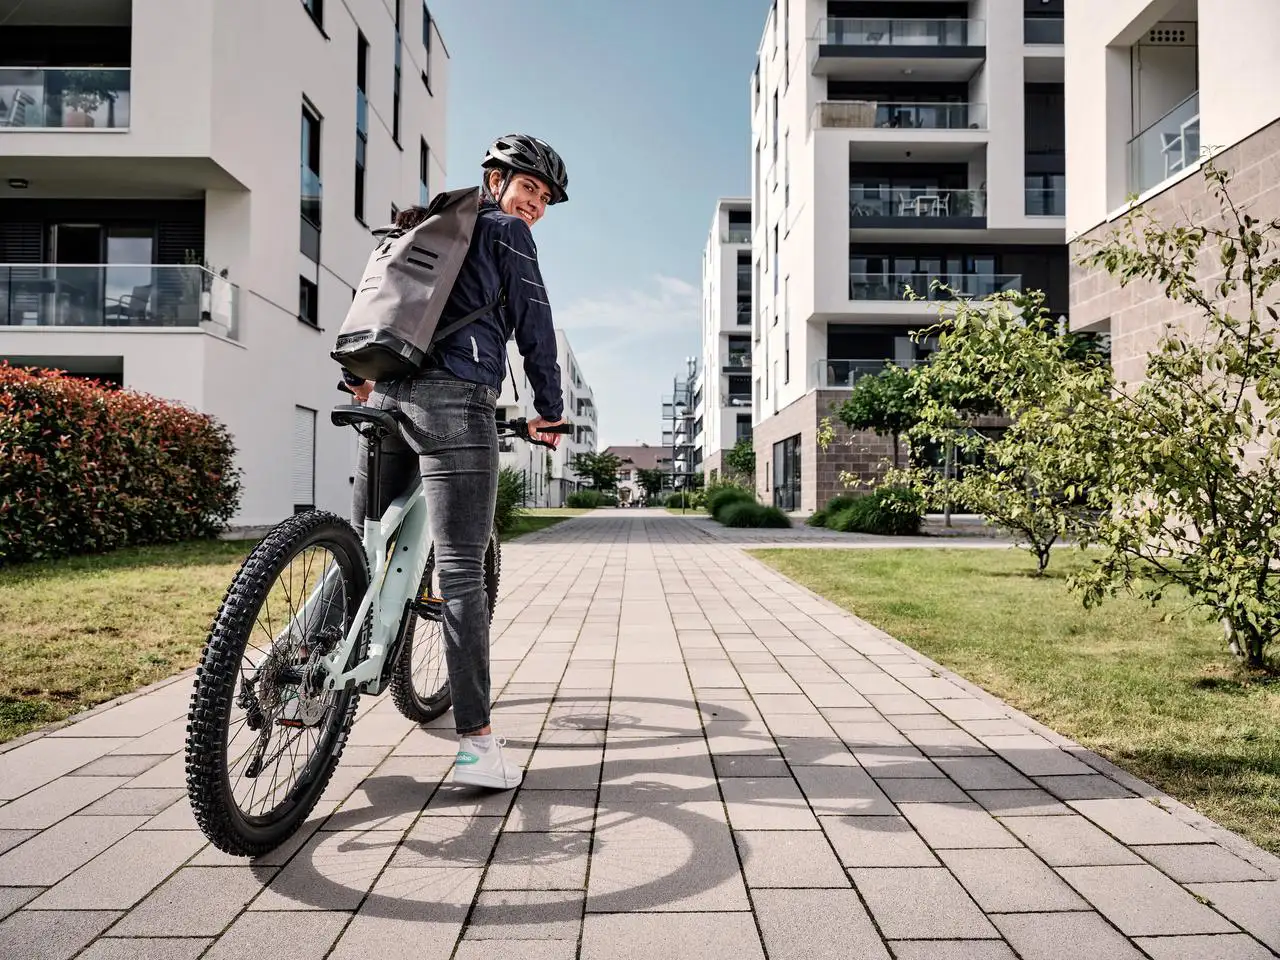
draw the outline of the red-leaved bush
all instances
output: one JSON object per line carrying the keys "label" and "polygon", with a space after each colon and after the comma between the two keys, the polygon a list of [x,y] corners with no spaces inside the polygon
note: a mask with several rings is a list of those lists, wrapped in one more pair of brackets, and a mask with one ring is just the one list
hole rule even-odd
{"label": "red-leaved bush", "polygon": [[0,363],[0,565],[124,547],[211,537],[221,530],[236,510],[240,496],[239,471],[233,466],[235,449],[227,429],[211,417],[151,396],[109,388],[53,370],[28,371]]}

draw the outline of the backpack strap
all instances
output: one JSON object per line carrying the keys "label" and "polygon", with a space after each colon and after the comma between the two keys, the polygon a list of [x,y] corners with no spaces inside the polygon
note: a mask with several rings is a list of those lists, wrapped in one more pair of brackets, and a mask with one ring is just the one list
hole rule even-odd
{"label": "backpack strap", "polygon": [[434,336],[433,341],[439,340],[452,335],[500,305],[503,301],[502,296],[498,299],[442,327],[438,328]]}

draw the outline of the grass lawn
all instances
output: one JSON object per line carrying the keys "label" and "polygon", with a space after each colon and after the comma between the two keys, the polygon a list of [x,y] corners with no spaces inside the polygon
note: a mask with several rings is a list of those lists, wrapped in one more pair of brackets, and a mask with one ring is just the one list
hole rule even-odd
{"label": "grass lawn", "polygon": [[0,743],[195,665],[215,612],[239,564],[252,547],[252,542],[209,541],[122,550],[107,555],[79,557],[0,570]]}
{"label": "grass lawn", "polygon": [[1065,578],[1079,558],[1058,550],[1046,578],[1034,578],[1032,561],[1023,551],[931,550],[753,550],[766,563],[1048,725],[1272,852],[1280,853],[1280,680],[1244,674],[1225,651],[1220,628],[1180,613],[1167,623],[1145,604],[1125,597],[1088,612],[1066,588]]}
{"label": "grass lawn", "polygon": [[527,508],[517,517],[511,530],[502,536],[502,541],[507,542],[519,537],[540,531],[576,516],[592,513],[591,509],[573,508]]}

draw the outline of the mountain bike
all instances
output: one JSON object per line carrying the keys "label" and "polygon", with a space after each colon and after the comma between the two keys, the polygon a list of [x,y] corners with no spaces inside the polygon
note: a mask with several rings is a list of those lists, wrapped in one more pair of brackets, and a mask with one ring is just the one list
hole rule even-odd
{"label": "mountain bike", "polygon": [[[369,440],[366,462],[370,502],[362,537],[345,518],[320,509],[299,513],[274,526],[248,556],[233,579],[210,630],[197,671],[189,709],[186,766],[188,796],[200,828],[215,846],[231,855],[258,856],[282,844],[304,822],[320,798],[340,760],[361,694],[379,695],[389,688],[399,713],[418,723],[440,717],[452,703],[443,661],[443,599],[438,592],[426,501],[419,481],[384,505],[378,501],[382,440],[403,428],[397,412],[344,404],[330,413],[333,424],[353,427]],[[483,570],[490,619],[497,601],[501,548],[495,532],[490,539]],[[551,448],[530,434],[526,419],[497,421],[499,433]],[[541,432],[568,433],[574,428],[566,423]]]}

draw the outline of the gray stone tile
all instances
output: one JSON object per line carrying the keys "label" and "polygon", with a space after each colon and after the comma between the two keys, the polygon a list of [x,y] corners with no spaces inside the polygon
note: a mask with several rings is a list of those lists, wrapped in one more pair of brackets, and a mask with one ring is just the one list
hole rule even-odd
{"label": "gray stone tile", "polygon": [[1091,775],[1095,771],[1068,753],[1038,735],[1029,732],[1016,735],[982,737],[983,743],[996,752],[1021,772],[1029,776],[1075,775]]}
{"label": "gray stone tile", "polygon": [[904,818],[895,817],[821,817],[820,824],[845,867],[926,867],[938,865],[938,860]]}
{"label": "gray stone tile", "polygon": [[44,888],[40,887],[0,887],[0,921],[14,912],[43,892]]}
{"label": "gray stone tile", "polygon": [[596,790],[600,781],[600,772],[603,759],[603,745],[567,746],[540,744],[534,751],[526,770],[521,790],[545,789],[558,790]]}
{"label": "gray stone tile", "polygon": [[592,831],[594,822],[597,795],[591,791],[577,791],[530,790],[518,792],[513,808],[504,828],[506,832],[539,832]]}
{"label": "gray stone tile", "polygon": [[850,885],[838,858],[823,833],[807,831],[736,831],[735,835],[748,887],[817,888],[842,888]]}
{"label": "gray stone tile", "polygon": [[945,775],[941,769],[912,746],[892,747],[854,747],[853,752],[859,764],[876,779],[943,778]]}
{"label": "gray stone tile", "polygon": [[40,833],[14,849],[0,856],[0,885],[53,885],[86,863],[144,822],[144,817],[95,817],[73,816]]}
{"label": "gray stone tile", "polygon": [[1026,733],[1029,729],[1026,724],[1006,715],[998,719],[968,719],[960,718],[956,721],[958,725],[975,736],[980,738],[988,736],[1018,735]]}
{"label": "gray stone tile", "polygon": [[1078,957],[1090,960],[1143,960],[1142,954],[1097,913],[1041,913],[994,915],[990,918],[1009,943],[1024,960],[1061,960],[1068,957]]}
{"label": "gray stone tile", "polygon": [[288,840],[267,853],[246,861],[245,858],[224,853],[210,844],[201,850],[190,862],[189,866],[241,866],[247,863],[255,867],[280,866],[289,861],[314,835],[323,821],[337,806],[333,801],[323,801],[314,808],[310,817],[294,833]]}
{"label": "gray stone tile", "polygon": [[0,754],[0,800],[13,800],[82,766],[132,741],[123,738],[43,737]]}
{"label": "gray stone tile", "polygon": [[778,755],[778,748],[765,726],[760,721],[721,721],[717,720],[704,723],[704,727],[710,752],[715,756],[752,755]]}
{"label": "gray stone tile", "polygon": [[389,866],[393,868],[482,868],[488,861],[496,844],[502,820],[494,817],[449,817],[442,816],[420,818],[396,849]]}
{"label": "gray stone tile", "polygon": [[351,831],[347,832],[320,832],[314,835],[250,905],[250,911],[349,911],[357,908],[392,854],[399,839],[398,835],[388,832]]}
{"label": "gray stone tile", "polygon": [[217,936],[264,887],[275,874],[277,867],[185,867],[177,872],[128,913],[112,931],[112,936],[135,937],[180,936],[184,937]]}
{"label": "gray stone tile", "polygon": [[755,697],[754,701],[758,709],[765,717],[790,714],[818,716],[818,708],[805,694],[762,694]]}
{"label": "gray stone tile", "polygon": [[858,767],[857,760],[847,746],[837,738],[814,738],[780,737],[777,742],[786,763],[792,767],[809,766],[817,766]]}
{"label": "gray stone tile", "polygon": [[1280,954],[1280,911],[1275,908],[1280,901],[1280,881],[1234,882],[1195,884],[1188,889],[1206,898],[1214,908],[1264,943],[1274,951]]}
{"label": "gray stone tile", "polygon": [[997,932],[953,876],[945,869],[853,868],[849,873],[886,939],[918,938],[923,939],[974,939],[997,938]]}
{"label": "gray stone tile", "polygon": [[791,775],[786,763],[782,757],[775,756],[718,756],[713,759],[715,775],[719,778],[760,777],[790,777]]}
{"label": "gray stone tile", "polygon": [[1060,874],[1123,932],[1130,936],[1235,932],[1234,926],[1150,865],[1060,868]]}
{"label": "gray stone tile", "polygon": [[897,729],[904,732],[932,730],[943,731],[956,731],[960,729],[956,724],[944,715],[935,713],[903,714],[890,715],[886,717]]}
{"label": "gray stone tile", "polygon": [[933,705],[942,713],[951,719],[957,721],[1007,719],[1008,715],[1005,708],[988,703],[975,697],[966,697],[934,701]]}
{"label": "gray stone tile", "polygon": [[889,960],[889,955],[855,890],[760,890],[753,895],[755,909],[769,957],[773,960],[846,960],[851,957],[873,960]]}
{"label": "gray stone tile", "polygon": [[933,849],[956,848],[987,848],[1018,847],[1022,845],[1001,824],[979,805],[967,803],[902,803],[898,809]]}
{"label": "gray stone tile", "polygon": [[886,716],[895,715],[911,715],[915,714],[930,715],[937,713],[933,705],[922,698],[910,693],[903,694],[867,694],[866,698],[875,709]]}
{"label": "gray stone tile", "polygon": [[67,910],[129,908],[140,900],[201,848],[205,842],[203,835],[194,831],[182,832],[135,832],[123,838],[111,848],[61,881],[30,904],[31,909]]}
{"label": "gray stone tile", "polygon": [[319,912],[312,914],[298,914],[283,919],[279,913],[247,913],[241,915],[211,948],[201,960],[244,960],[248,957],[286,957],[292,960],[323,960],[349,921],[351,914],[340,912]]}
{"label": "gray stone tile", "polygon": [[867,700],[849,684],[843,682],[823,683],[804,683],[804,692],[816,707],[823,708],[866,708],[870,706]]}
{"label": "gray stone tile", "polygon": [[126,777],[64,777],[56,780],[0,807],[0,829],[44,829],[87,806],[128,781]]}
{"label": "gray stone tile", "polygon": [[494,791],[446,781],[442,783],[431,797],[422,813],[423,816],[448,816],[453,817],[488,816],[505,817],[513,801],[515,791]]}
{"label": "gray stone tile", "polygon": [[482,891],[463,934],[464,940],[560,940],[575,941],[579,936],[583,921],[583,895],[581,891],[527,891]]}
{"label": "gray stone tile", "polygon": [[916,778],[912,779],[888,778],[876,780],[877,784],[889,799],[895,803],[911,802],[968,803],[968,796],[950,780],[943,778]]}
{"label": "gray stone tile", "polygon": [[1025,789],[1033,789],[1035,785],[1001,758],[995,757],[940,757],[935,759],[939,768],[966,790]]}
{"label": "gray stone tile", "polygon": [[1213,844],[1187,845],[1167,845],[1133,846],[1134,851],[1179,883],[1200,883],[1263,880],[1267,879],[1264,873],[1246,861]]}
{"label": "gray stone tile", "polygon": [[1064,801],[1095,799],[1121,799],[1135,796],[1132,792],[1109,778],[1098,774],[1074,776],[1041,776],[1033,778],[1037,784],[1052,795]]}
{"label": "gray stone tile", "polygon": [[995,816],[1001,817],[1022,816],[1069,816],[1075,814],[1070,808],[1039,789],[1026,790],[970,790],[969,795]]}
{"label": "gray stone tile", "polygon": [[836,733],[846,745],[855,750],[867,748],[910,748],[910,743],[904,734],[886,719],[870,722],[836,723],[832,725]]}
{"label": "gray stone tile", "polygon": [[497,847],[484,878],[483,887],[487,890],[579,890],[585,887],[588,855],[592,837],[580,832],[561,833],[505,833],[500,836]]}
{"label": "gray stone tile", "polygon": [[892,815],[896,812],[892,804],[866,772],[857,768],[836,766],[828,767],[808,766],[795,768],[794,775],[815,813],[822,815]]}
{"label": "gray stone tile", "polygon": [[121,915],[117,912],[81,911],[56,913],[41,911],[21,910],[0,922],[0,957],[24,960],[68,960],[96,937]]}
{"label": "gray stone tile", "polygon": [[677,800],[681,802],[718,799],[713,766],[704,739],[671,738],[660,741],[642,742],[630,740],[610,740],[606,745],[599,801],[603,804],[660,800]]}
{"label": "gray stone tile", "polygon": [[831,724],[879,723],[884,719],[880,713],[868,705],[867,707],[826,707],[820,708],[821,715]]}
{"label": "gray stone tile", "polygon": [[1053,867],[1141,864],[1141,859],[1080,816],[1028,816],[1024,817],[1010,817],[1002,821],[1005,826]]}
{"label": "gray stone tile", "polygon": [[948,728],[934,729],[905,729],[904,733],[911,742],[927,756],[990,756],[990,751],[982,743],[958,728],[952,726]]}
{"label": "gray stone tile", "polygon": [[1088,800],[1072,801],[1069,805],[1125,844],[1198,844],[1212,842],[1210,837],[1177,819],[1166,811],[1142,798],[1112,800]]}
{"label": "gray stone tile", "polygon": [[128,816],[139,815],[150,817],[160,813],[184,799],[185,791],[179,788],[117,789],[98,800],[83,810],[83,815],[90,816],[124,815]]}
{"label": "gray stone tile", "polygon": [[1002,941],[987,940],[983,941],[966,940],[944,941],[890,941],[890,947],[896,960],[1017,960],[1009,947]]}
{"label": "gray stone tile", "polygon": [[144,773],[165,759],[164,754],[145,754],[133,755],[112,753],[94,760],[72,772],[70,776],[106,776],[110,777],[121,776],[133,778]]}
{"label": "gray stone tile", "polygon": [[764,960],[764,954],[753,918],[749,913],[697,913],[656,915],[640,914],[588,915],[584,923],[581,960],[670,960],[673,956],[685,960]]}
{"label": "gray stone tile", "polygon": [[756,830],[779,829],[818,830],[819,826],[802,793],[794,782],[777,778],[737,778],[722,781],[720,785],[730,822],[735,830]]}
{"label": "gray stone tile", "polygon": [[1170,936],[1135,939],[1135,943],[1140,947],[1154,960],[1273,960],[1274,954],[1251,937],[1243,934]]}
{"label": "gray stone tile", "polygon": [[938,855],[957,877],[983,910],[990,913],[1085,910],[1091,909],[1065,882],[1029,850],[1020,849],[958,849],[938,851]]}
{"label": "gray stone tile", "polygon": [[78,960],[196,960],[212,941],[211,939],[172,938],[117,939],[113,937],[99,939],[80,955]]}
{"label": "gray stone tile", "polygon": [[181,753],[176,753],[164,758],[159,764],[142,774],[128,781],[127,785],[131,788],[164,788],[185,787],[185,756]]}
{"label": "gray stone tile", "polygon": [[199,830],[199,826],[195,819],[193,811],[188,801],[185,797],[171,804],[159,813],[147,820],[138,830],[143,831],[187,831],[194,832]]}
{"label": "gray stone tile", "polygon": [[0,830],[0,855],[22,843],[39,832],[35,830]]}
{"label": "gray stone tile", "polygon": [[522,941],[487,939],[483,940],[464,940],[453,955],[454,960],[511,960],[514,956],[523,960],[577,960],[577,940],[526,940]]}
{"label": "gray stone tile", "polygon": [[480,871],[476,869],[439,869],[429,870],[388,868],[381,876],[330,954],[329,960],[368,960],[371,956],[384,960],[417,960],[421,957],[448,957],[459,937],[478,884]]}

